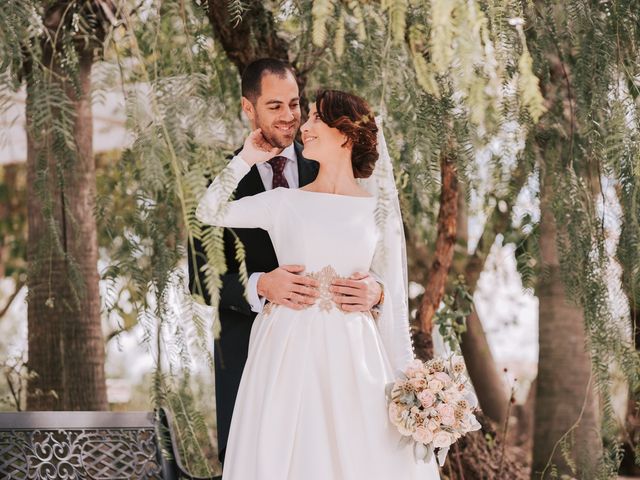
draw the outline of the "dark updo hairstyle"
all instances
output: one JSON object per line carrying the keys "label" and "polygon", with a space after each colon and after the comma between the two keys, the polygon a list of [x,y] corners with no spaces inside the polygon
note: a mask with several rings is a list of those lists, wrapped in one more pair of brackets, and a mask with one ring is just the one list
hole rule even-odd
{"label": "dark updo hairstyle", "polygon": [[316,108],[320,119],[330,127],[336,128],[347,137],[347,141],[343,146],[350,144],[352,148],[352,164],[354,178],[369,178],[373,172],[375,164],[378,158],[377,145],[377,135],[378,129],[372,111],[365,100],[353,94],[335,90],[319,90],[316,95]]}

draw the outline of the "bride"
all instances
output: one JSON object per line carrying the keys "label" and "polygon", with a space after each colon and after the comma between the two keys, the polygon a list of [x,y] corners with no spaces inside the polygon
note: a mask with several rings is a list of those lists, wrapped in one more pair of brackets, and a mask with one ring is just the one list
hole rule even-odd
{"label": "bride", "polygon": [[[319,162],[320,168],[315,181],[301,189],[278,188],[232,202],[227,201],[238,183],[254,164],[267,161],[280,152],[265,141],[260,130],[253,131],[240,151],[209,187],[197,208],[196,216],[205,224],[235,228],[262,228],[269,233],[280,264],[305,264],[305,273],[319,281],[319,299],[303,311],[269,303],[253,324],[247,360],[236,401],[225,461],[224,480],[439,480],[436,461],[415,463],[412,446],[404,442],[387,417],[385,387],[413,357],[408,326],[406,260],[402,224],[390,160],[382,134],[366,102],[355,95],[333,90],[320,91],[301,130],[305,157]],[[384,299],[379,312],[345,312],[334,302],[330,286],[335,278],[372,270],[384,286]]]}

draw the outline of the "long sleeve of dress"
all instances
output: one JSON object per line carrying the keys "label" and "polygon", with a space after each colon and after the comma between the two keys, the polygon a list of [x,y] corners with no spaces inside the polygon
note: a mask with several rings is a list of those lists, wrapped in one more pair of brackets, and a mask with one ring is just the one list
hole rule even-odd
{"label": "long sleeve of dress", "polygon": [[244,197],[235,201],[228,200],[242,178],[250,171],[251,167],[239,156],[235,156],[217,177],[213,181],[200,201],[196,210],[196,216],[203,224],[233,228],[260,228],[268,231],[273,226],[273,212],[266,198],[270,192]]}

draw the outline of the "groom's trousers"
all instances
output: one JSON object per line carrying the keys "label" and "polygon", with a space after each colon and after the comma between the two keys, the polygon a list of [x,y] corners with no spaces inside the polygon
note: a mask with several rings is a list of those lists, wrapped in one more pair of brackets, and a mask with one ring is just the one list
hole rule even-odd
{"label": "groom's trousers", "polygon": [[255,315],[247,315],[243,313],[231,310],[220,310],[221,332],[220,339],[216,342],[214,350],[215,356],[216,413],[219,459],[223,464],[234,406],[244,366],[246,362],[251,328]]}

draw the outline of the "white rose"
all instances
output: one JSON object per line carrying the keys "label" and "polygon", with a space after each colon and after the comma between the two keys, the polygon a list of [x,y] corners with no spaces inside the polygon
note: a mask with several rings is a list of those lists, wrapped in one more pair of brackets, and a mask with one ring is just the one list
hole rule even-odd
{"label": "white rose", "polygon": [[390,421],[395,425],[399,424],[401,420],[401,411],[402,409],[395,403],[393,402],[389,404],[388,411]]}
{"label": "white rose", "polygon": [[424,368],[422,361],[415,359],[409,363],[406,369],[405,368],[405,373],[407,377],[412,378],[416,376],[417,374],[421,374]]}
{"label": "white rose", "polygon": [[443,404],[438,406],[437,410],[441,418],[442,425],[450,426],[455,423],[455,412],[454,408],[450,405],[446,404]]}
{"label": "white rose", "polygon": [[441,397],[444,402],[450,404],[455,404],[462,398],[457,391],[457,390],[449,388],[445,390],[441,393]]}
{"label": "white rose", "polygon": [[434,433],[433,440],[433,444],[434,448],[445,448],[450,446],[453,442],[453,437],[447,432],[441,430]]}
{"label": "white rose", "polygon": [[416,428],[415,432],[413,433],[412,438],[416,441],[426,445],[430,443],[433,439],[433,435],[432,431],[422,426]]}
{"label": "white rose", "polygon": [[434,420],[429,420],[428,425],[427,423],[427,428],[433,432],[437,431],[439,428],[439,423]]}
{"label": "white rose", "polygon": [[428,387],[431,391],[436,392],[442,390],[443,386],[442,382],[436,379],[435,379],[428,381]]}

